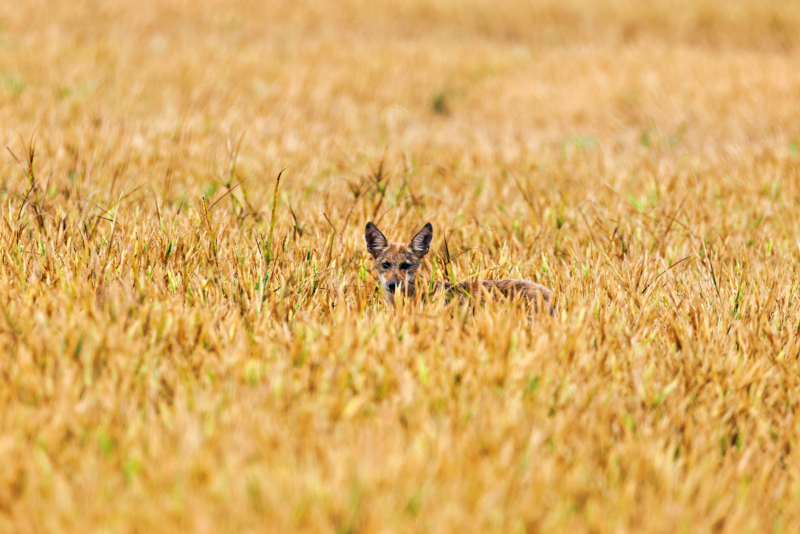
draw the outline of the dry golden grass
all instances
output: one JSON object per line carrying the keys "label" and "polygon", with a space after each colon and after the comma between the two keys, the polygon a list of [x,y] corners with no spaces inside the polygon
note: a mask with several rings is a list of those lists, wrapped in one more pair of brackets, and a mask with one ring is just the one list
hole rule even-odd
{"label": "dry golden grass", "polygon": [[[797,532],[800,528],[800,363],[800,314],[797,261],[800,256],[800,7],[790,1],[517,1],[298,1],[85,1],[0,3],[0,140],[4,149],[0,203],[0,532],[412,532]],[[451,255],[474,246],[487,250],[465,252],[449,265],[455,278],[522,276],[555,289],[561,312],[529,323],[517,310],[446,308],[437,303],[389,310],[380,297],[364,247],[363,227],[371,219],[394,239],[409,237],[428,220],[436,230],[429,267],[441,278],[444,235]],[[274,211],[275,178],[285,166]]]}

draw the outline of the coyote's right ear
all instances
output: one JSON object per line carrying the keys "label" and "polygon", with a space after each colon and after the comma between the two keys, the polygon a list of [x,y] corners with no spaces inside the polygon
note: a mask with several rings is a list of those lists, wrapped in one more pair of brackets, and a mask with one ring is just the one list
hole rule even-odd
{"label": "coyote's right ear", "polygon": [[374,258],[376,256],[388,248],[389,244],[386,238],[374,224],[368,221],[365,231],[365,238],[368,251]]}
{"label": "coyote's right ear", "polygon": [[418,256],[421,257],[427,254],[433,235],[433,229],[431,224],[427,223],[412,239],[409,244],[409,248]]}

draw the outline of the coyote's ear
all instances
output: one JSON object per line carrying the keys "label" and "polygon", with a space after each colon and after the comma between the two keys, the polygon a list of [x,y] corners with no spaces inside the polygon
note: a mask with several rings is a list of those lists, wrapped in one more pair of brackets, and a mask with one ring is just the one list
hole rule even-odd
{"label": "coyote's ear", "polygon": [[413,237],[408,246],[413,253],[421,257],[427,254],[433,235],[433,229],[431,224],[427,223],[420,232]]}
{"label": "coyote's ear", "polygon": [[368,251],[374,258],[381,252],[388,248],[389,245],[387,239],[373,223],[368,222],[365,231],[365,237]]}

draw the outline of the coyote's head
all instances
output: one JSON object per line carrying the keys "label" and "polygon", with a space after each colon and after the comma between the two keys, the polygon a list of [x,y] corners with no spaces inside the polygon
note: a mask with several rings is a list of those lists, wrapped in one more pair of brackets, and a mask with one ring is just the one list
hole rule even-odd
{"label": "coyote's head", "polygon": [[414,296],[416,287],[416,275],[422,259],[427,253],[433,236],[432,224],[428,223],[407,243],[389,243],[385,236],[372,222],[366,224],[365,237],[368,251],[375,260],[374,266],[390,302],[395,294],[403,294],[407,296]]}

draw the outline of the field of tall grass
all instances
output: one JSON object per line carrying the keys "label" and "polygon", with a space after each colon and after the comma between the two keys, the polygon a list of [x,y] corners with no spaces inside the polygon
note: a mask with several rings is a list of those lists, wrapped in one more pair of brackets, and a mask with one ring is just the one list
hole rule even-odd
{"label": "field of tall grass", "polygon": [[[298,0],[32,1],[0,5],[0,532],[588,532],[796,532],[800,530],[800,277],[800,6],[788,1],[480,0]],[[435,233],[425,271],[436,279],[526,278],[554,289],[559,311],[530,321],[517,309],[420,303],[389,308],[382,298],[362,236],[369,220],[398,242],[431,221]]]}

